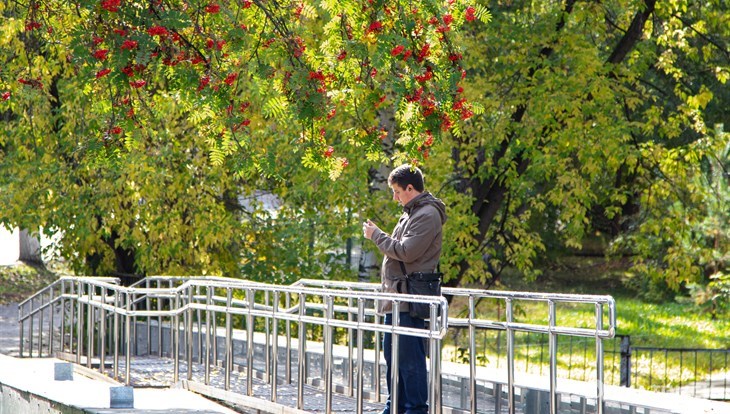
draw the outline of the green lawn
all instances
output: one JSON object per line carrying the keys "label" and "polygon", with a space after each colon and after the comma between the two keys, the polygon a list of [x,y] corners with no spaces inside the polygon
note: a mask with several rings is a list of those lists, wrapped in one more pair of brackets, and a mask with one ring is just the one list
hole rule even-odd
{"label": "green lawn", "polygon": [[19,264],[6,266],[0,266],[0,304],[4,304],[22,301],[31,295],[54,281],[58,276],[52,271],[47,269],[20,263]]}
{"label": "green lawn", "polygon": [[[730,342],[730,315],[719,315],[715,318],[696,307],[691,301],[657,303],[649,303],[639,300],[634,293],[624,287],[621,280],[622,265],[599,258],[568,258],[561,265],[550,269],[536,281],[528,282],[514,275],[507,275],[501,288],[506,290],[607,295],[613,296],[616,302],[617,335],[629,335],[632,347],[704,349],[728,349]],[[728,368],[728,353],[695,352],[634,351],[632,373],[632,385],[655,389],[669,388],[706,378],[709,372],[718,373]],[[596,344],[593,338],[558,337],[558,368],[560,377],[581,380],[595,378],[595,360]],[[515,371],[546,375],[548,368],[548,335],[517,333],[515,337]],[[506,363],[506,337],[504,332],[488,331],[478,334],[476,360],[480,365],[499,367]],[[593,329],[595,322],[595,305],[575,304],[556,304],[557,325]],[[517,322],[546,325],[548,318],[547,304],[538,302],[520,301],[515,303],[514,317]],[[620,340],[603,341],[605,378],[608,384],[619,384]],[[444,342],[446,360],[465,362],[470,360],[465,332],[450,335]],[[504,306],[492,301],[485,301],[478,306],[481,318],[504,320]],[[450,315],[464,315],[464,301],[454,300]]]}

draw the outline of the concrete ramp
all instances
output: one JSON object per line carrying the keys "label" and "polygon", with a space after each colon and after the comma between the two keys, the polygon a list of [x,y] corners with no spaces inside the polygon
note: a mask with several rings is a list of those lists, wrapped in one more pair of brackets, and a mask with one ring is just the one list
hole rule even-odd
{"label": "concrete ramp", "polygon": [[119,414],[124,413],[233,414],[237,412],[189,391],[179,388],[133,388],[133,408],[111,408],[110,397],[112,388],[124,386],[104,376],[95,376],[93,372],[73,364],[73,380],[55,381],[55,365],[65,362],[54,358],[34,359],[20,359],[0,354],[0,414],[12,414],[61,413],[65,414],[88,413],[98,414],[109,413]]}

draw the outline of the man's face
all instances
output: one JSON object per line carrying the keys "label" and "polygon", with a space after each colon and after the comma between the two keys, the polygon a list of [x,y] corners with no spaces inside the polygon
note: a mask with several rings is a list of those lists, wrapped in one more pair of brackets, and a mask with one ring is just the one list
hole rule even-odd
{"label": "man's face", "polygon": [[398,183],[394,183],[390,186],[393,192],[393,200],[397,202],[402,206],[404,206],[418,194],[409,183],[404,189]]}

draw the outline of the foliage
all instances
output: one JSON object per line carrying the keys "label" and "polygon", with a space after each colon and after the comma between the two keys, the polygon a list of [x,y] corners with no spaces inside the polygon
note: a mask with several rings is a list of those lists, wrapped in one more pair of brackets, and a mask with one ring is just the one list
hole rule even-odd
{"label": "foliage", "polygon": [[[727,273],[727,192],[718,192],[728,164],[714,164],[727,142],[727,134],[711,127],[727,121],[730,29],[726,2],[655,1],[549,2],[388,1],[155,1],[148,3],[115,0],[59,2],[35,0],[27,4],[2,3],[0,106],[5,122],[0,127],[0,222],[63,234],[63,255],[85,272],[239,274],[260,280],[284,282],[300,276],[354,277],[346,246],[361,247],[358,222],[367,216],[388,229],[397,217],[397,207],[377,190],[391,165],[412,160],[425,168],[428,187],[449,205],[442,267],[451,286],[472,282],[491,287],[509,265],[534,282],[540,274],[540,263],[555,250],[581,250],[588,235],[609,239],[614,253],[635,258],[634,285],[678,289],[693,281],[706,285],[712,274]],[[263,193],[279,199],[279,207],[272,210],[252,201]]]}
{"label": "foliage", "polygon": [[[684,281],[695,287],[706,286],[712,279],[720,276],[730,265],[730,235],[727,224],[730,220],[730,182],[728,176],[730,141],[721,129],[716,132],[718,139],[700,140],[696,145],[670,150],[657,148],[652,150],[664,179],[652,182],[642,197],[642,205],[645,211],[644,216],[634,232],[617,241],[619,246],[625,243],[644,259],[635,268],[635,277],[650,291],[661,291],[663,285],[676,290]],[[697,295],[698,303],[717,300],[721,303],[723,296],[719,291],[720,296],[703,299]]]}
{"label": "foliage", "polygon": [[494,2],[489,6],[494,19],[489,25],[470,27],[464,32],[465,64],[469,68],[465,96],[485,110],[454,132],[442,164],[435,164],[444,185],[452,185],[454,195],[447,196],[456,215],[446,248],[449,285],[475,281],[488,285],[495,283],[506,266],[514,267],[532,281],[541,273],[538,265],[554,249],[580,251],[587,237],[597,235],[610,240],[613,254],[633,256],[635,274],[663,281],[671,289],[678,289],[690,280],[700,281],[706,268],[728,265],[711,258],[727,250],[726,240],[717,245],[708,234],[726,228],[727,202],[705,185],[709,163],[727,143],[727,135],[712,129],[713,125],[727,121],[725,109],[730,101],[727,85],[730,63],[727,44],[730,37],[726,2],[643,1],[639,2],[615,0],[607,3],[565,2]]}
{"label": "foliage", "polygon": [[[245,274],[271,280],[273,274],[317,275],[332,270],[338,258],[333,246],[353,235],[354,204],[343,199],[352,192],[344,185],[289,189],[289,178],[306,186],[322,177],[291,171],[293,161],[337,179],[352,162],[347,156],[382,160],[382,134],[377,122],[378,107],[392,106],[399,130],[400,159],[423,158],[429,146],[462,117],[469,118],[471,105],[462,98],[459,85],[463,77],[460,47],[450,39],[462,25],[490,18],[487,10],[460,2],[420,1],[390,5],[382,1],[269,2],[244,0],[236,2],[122,2],[118,0],[58,2],[0,3],[2,22],[0,85],[3,122],[0,143],[3,224],[62,234],[62,253],[77,271],[87,273]],[[289,197],[274,219],[263,209],[246,210],[238,197],[262,189]],[[348,217],[346,225],[321,215],[323,210]],[[365,167],[349,168],[361,173]]]}
{"label": "foliage", "polygon": [[694,300],[694,303],[702,310],[711,314],[715,319],[719,315],[730,310],[730,274],[717,273],[709,277],[710,281],[705,285],[698,283],[693,283],[688,286],[690,294]]}
{"label": "foliage", "polygon": [[279,204],[276,208],[268,208],[249,197],[249,201],[255,203],[247,220],[250,228],[243,240],[241,273],[247,278],[273,283],[289,284],[300,278],[321,279],[353,279],[357,276],[354,247],[361,241],[354,236],[361,227],[360,217],[362,192],[367,187],[357,179],[356,171],[363,171],[357,160],[344,174],[341,180],[332,181],[316,172],[296,168],[297,160],[291,160],[290,171],[281,171],[286,178],[281,181],[275,180],[262,184],[275,198]]}
{"label": "foliage", "polygon": [[[379,106],[393,105],[406,157],[414,156],[426,139],[437,139],[460,118],[468,118],[470,105],[461,97],[459,85],[463,77],[460,47],[450,39],[460,27],[478,19],[489,20],[489,12],[461,1],[436,2],[429,0],[393,4],[380,0],[366,1],[280,2],[259,0],[223,1],[154,1],[150,3],[117,0],[57,2],[49,0],[3,5],[4,60],[8,63],[3,69],[4,109],[19,117],[42,114],[47,122],[50,107],[62,110],[72,102],[55,91],[69,82],[76,90],[75,103],[85,105],[84,123],[66,132],[76,134],[79,145],[93,150],[92,154],[121,160],[130,146],[139,145],[164,128],[169,108],[159,105],[159,99],[174,100],[190,123],[188,132],[199,136],[196,147],[209,154],[212,162],[219,165],[228,157],[235,161],[229,168],[234,174],[271,173],[256,129],[265,118],[267,123],[295,123],[299,133],[285,138],[300,154],[303,164],[338,176],[349,162],[330,149],[335,137],[343,134],[367,152],[379,152],[374,114]],[[28,129],[22,133],[35,137],[54,129],[53,123],[18,122]],[[332,119],[348,119],[351,129],[345,130]]]}

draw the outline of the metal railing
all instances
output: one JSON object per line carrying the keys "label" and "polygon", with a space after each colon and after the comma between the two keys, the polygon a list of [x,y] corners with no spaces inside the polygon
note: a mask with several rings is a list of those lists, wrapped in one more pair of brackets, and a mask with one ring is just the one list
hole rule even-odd
{"label": "metal railing", "polygon": [[[479,355],[476,345],[477,330],[506,331],[507,341],[506,347],[507,357],[507,406],[510,413],[514,413],[516,408],[515,393],[515,333],[521,332],[546,334],[549,338],[549,405],[551,414],[557,414],[559,405],[557,386],[557,346],[558,336],[595,338],[596,400],[596,412],[600,414],[604,412],[604,398],[603,341],[614,337],[616,328],[615,300],[610,296],[563,294],[552,294],[449,288],[443,288],[441,294],[452,297],[452,302],[460,300],[465,303],[468,315],[466,318],[449,317],[449,329],[467,328],[469,333],[469,407],[462,407],[473,413],[477,413],[477,379],[476,368]],[[557,323],[558,304],[586,304],[594,307],[595,317],[592,327],[582,327]],[[546,325],[517,322],[513,311],[515,304],[520,301],[541,302],[547,305]],[[302,286],[314,286],[331,289],[371,291],[379,286],[371,284],[315,280],[301,280],[295,284]],[[498,301],[504,311],[502,319],[489,319],[477,316],[477,303],[485,301]],[[495,401],[495,412],[501,412],[501,398],[497,397]]]}
{"label": "metal railing", "polygon": [[[442,412],[441,387],[443,340],[449,329],[467,329],[470,338],[468,383],[469,395],[464,406],[453,408],[458,411],[476,413],[479,399],[476,364],[479,354],[475,340],[477,331],[504,331],[506,338],[506,407],[511,414],[517,411],[516,390],[523,386],[515,381],[515,334],[530,332],[548,335],[550,362],[549,382],[550,414],[557,414],[559,405],[557,382],[557,341],[560,336],[593,338],[595,342],[596,368],[595,413],[604,413],[603,368],[603,341],[615,334],[615,304],[610,296],[526,293],[444,288],[443,294],[466,306],[469,315],[460,318],[449,316],[446,298],[381,293],[379,284],[305,280],[286,286],[272,285],[227,278],[158,276],[147,278],[129,287],[119,286],[115,278],[64,277],[19,305],[20,355],[25,356],[24,344],[28,342],[28,355],[53,355],[55,350],[74,354],[77,364],[97,365],[103,373],[110,357],[114,377],[119,378],[120,357],[124,357],[124,381],[130,381],[131,358],[142,353],[168,356],[174,359],[173,381],[178,382],[182,365],[190,381],[194,359],[205,368],[204,383],[210,382],[210,367],[222,363],[225,375],[225,389],[229,390],[234,365],[246,372],[246,395],[251,396],[254,375],[264,378],[270,389],[270,400],[277,403],[277,385],[280,381],[297,386],[297,409],[303,409],[304,384],[316,384],[324,390],[326,412],[332,412],[332,396],[335,390],[356,398],[356,412],[361,413],[365,396],[374,401],[382,400],[381,334],[394,334],[392,384],[395,389],[398,383],[397,344],[399,335],[419,336],[428,341],[429,362],[430,412]],[[395,309],[400,302],[425,302],[431,305],[431,322],[422,330],[398,326],[396,316],[393,326],[385,325],[375,311],[375,303],[380,300],[392,301]],[[588,327],[558,322],[561,304],[586,304],[594,308],[594,322]],[[545,324],[522,323],[514,314],[514,305],[522,300],[546,304]],[[309,341],[324,350],[318,382],[306,364]],[[478,315],[477,304],[486,300],[498,302],[505,311],[503,317],[489,319]],[[337,384],[333,379],[335,344],[339,353],[345,347],[346,372]],[[495,412],[501,412],[503,403],[502,384],[494,384]],[[233,350],[234,333],[242,335],[246,346],[236,355]],[[265,352],[257,356],[253,348],[256,341],[263,341]],[[363,363],[372,358],[372,369],[369,383]],[[281,346],[285,351],[283,368],[279,363]],[[393,395],[392,405],[397,405],[397,396]]]}
{"label": "metal railing", "polygon": [[724,401],[730,400],[730,391],[728,391],[728,378],[730,378],[730,349],[674,348],[639,347],[631,345],[629,354],[630,362],[627,376],[633,387],[687,395],[700,398]]}
{"label": "metal railing", "polygon": [[[304,386],[308,381],[306,362],[308,335],[316,334],[324,344],[323,366],[321,370],[326,412],[332,412],[332,397],[335,386],[331,375],[336,332],[357,336],[355,345],[349,340],[350,352],[355,352],[356,367],[350,366],[345,389],[356,397],[356,411],[361,414],[365,389],[364,384],[365,333],[374,334],[373,342],[377,348],[379,334],[391,333],[396,350],[399,334],[421,337],[428,341],[435,356],[447,327],[448,305],[444,298],[380,293],[346,292],[297,286],[278,286],[232,279],[201,277],[191,278],[151,277],[131,287],[116,286],[113,280],[65,277],[19,305],[21,356],[25,356],[25,328],[28,324],[29,356],[33,356],[34,338],[38,338],[38,356],[53,354],[56,342],[59,350],[75,353],[76,363],[85,363],[89,368],[98,363],[99,370],[104,372],[109,354],[112,358],[113,377],[119,378],[120,355],[125,357],[124,382],[130,382],[131,358],[138,352],[137,329],[157,330],[157,345],[151,342],[153,335],[147,335],[147,353],[155,348],[162,356],[163,325],[169,326],[169,342],[174,362],[174,382],[178,382],[181,358],[185,360],[188,380],[192,378],[193,359],[195,355],[205,368],[204,383],[209,384],[211,366],[217,365],[220,354],[218,341],[222,341],[226,391],[230,388],[230,380],[233,369],[233,322],[242,326],[247,346],[240,365],[246,369],[246,378],[253,379],[255,374],[262,374],[271,390],[270,400],[276,403],[279,374],[279,330],[286,332],[287,361],[284,365],[284,381],[297,384],[297,409],[304,407]],[[432,321],[425,330],[399,326],[396,317],[393,325],[384,325],[372,307],[376,300],[392,301],[395,307],[401,302],[423,302],[431,305]],[[255,373],[254,335],[264,333],[267,351],[261,368]],[[440,381],[432,374],[430,383],[430,402],[433,412],[440,411]],[[289,350],[298,350],[297,378],[293,378]],[[378,372],[371,383],[376,399],[380,398],[380,376]],[[431,373],[437,373],[440,365],[438,358],[431,358]],[[57,322],[44,323],[43,319],[58,313]],[[247,395],[252,395],[253,380],[247,380]],[[395,368],[392,381],[397,388],[398,374]],[[218,334],[221,319],[224,325],[222,339]],[[397,367],[397,355],[394,351],[393,360]]]}

